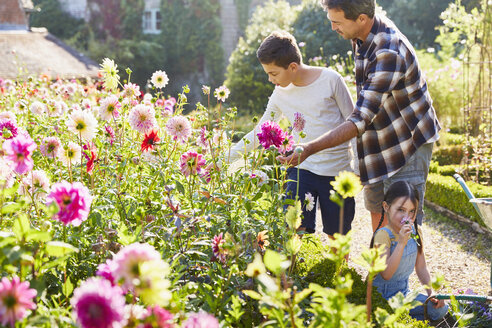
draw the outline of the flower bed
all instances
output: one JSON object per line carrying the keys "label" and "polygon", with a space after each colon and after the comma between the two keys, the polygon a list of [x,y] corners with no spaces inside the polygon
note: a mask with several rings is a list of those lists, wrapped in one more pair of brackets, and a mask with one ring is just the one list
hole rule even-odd
{"label": "flower bed", "polygon": [[[366,318],[364,281],[354,271],[347,268],[343,261],[350,249],[350,236],[338,236],[328,247],[309,248],[311,238],[300,238],[296,232],[301,220],[301,203],[282,199],[286,170],[276,164],[275,156],[293,149],[292,135],[270,121],[259,132],[263,147],[246,156],[243,168],[229,172],[226,164],[236,109],[223,106],[229,90],[219,86],[212,96],[209,86],[202,89],[209,99],[207,106],[198,103],[192,113],[185,115],[187,87],[175,98],[161,96],[168,80],[164,71],[158,71],[152,77],[155,95],[145,94],[132,82],[120,83],[117,67],[108,59],[102,65],[103,81],[83,85],[78,82],[31,78],[25,82],[1,81],[0,86],[0,115],[2,157],[0,161],[0,260],[4,277],[0,285],[0,320],[3,325],[106,327],[163,327],[282,326],[358,325],[365,328],[372,325],[367,318],[382,326],[395,322],[411,322],[407,314],[410,303],[402,299],[394,303],[394,313],[385,301],[373,293],[374,305]],[[343,193],[354,192],[350,176],[343,174],[334,182],[339,195],[338,202],[343,202]],[[369,250],[362,261],[374,276],[379,256],[376,250]],[[298,117],[295,129],[302,129],[302,117]],[[283,204],[290,205],[285,214]]]}

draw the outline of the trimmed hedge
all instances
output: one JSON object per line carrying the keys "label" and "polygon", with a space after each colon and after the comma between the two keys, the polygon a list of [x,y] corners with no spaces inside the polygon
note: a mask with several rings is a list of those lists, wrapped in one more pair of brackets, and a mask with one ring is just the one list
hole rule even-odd
{"label": "trimmed hedge", "polygon": [[[308,240],[304,240],[300,251],[297,255],[295,270],[294,274],[300,278],[305,288],[311,283],[315,283],[325,287],[334,288],[333,279],[335,276],[335,263],[332,261],[323,257],[323,253],[330,252],[329,247],[323,245],[319,238],[310,236]],[[357,272],[353,268],[349,268],[346,264],[342,266],[340,274],[343,276],[349,272],[353,280],[352,293],[347,296],[347,300],[352,303],[359,305],[366,304],[366,294],[367,284]],[[386,310],[390,313],[393,313],[392,309],[380,293],[373,289],[372,294],[372,305],[373,311],[379,307]],[[404,324],[408,324],[409,327],[429,327],[425,322],[415,320],[408,315],[399,316],[398,322]]]}
{"label": "trimmed hedge", "polygon": [[[475,209],[469,200],[461,186],[453,177],[445,176],[434,173],[429,173],[426,185],[426,189],[425,198],[430,201],[446,208],[456,213],[467,217],[483,226],[485,226]],[[467,181],[467,185],[476,198],[483,198],[492,197],[492,186],[484,186],[473,182]]]}

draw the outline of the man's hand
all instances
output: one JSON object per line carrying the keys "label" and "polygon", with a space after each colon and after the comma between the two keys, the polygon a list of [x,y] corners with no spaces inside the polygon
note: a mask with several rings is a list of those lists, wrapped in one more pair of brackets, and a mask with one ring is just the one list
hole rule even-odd
{"label": "man's hand", "polygon": [[298,145],[293,152],[289,155],[282,156],[282,155],[277,156],[276,159],[282,164],[287,165],[290,167],[294,167],[301,164],[309,155],[308,154],[306,150],[305,152],[305,146],[301,145]]}

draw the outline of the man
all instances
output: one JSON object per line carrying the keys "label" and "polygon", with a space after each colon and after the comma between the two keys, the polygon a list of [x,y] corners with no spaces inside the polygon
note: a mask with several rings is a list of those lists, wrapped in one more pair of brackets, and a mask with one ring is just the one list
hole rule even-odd
{"label": "man", "polygon": [[313,154],[325,149],[334,147],[357,136],[357,148],[361,181],[364,185],[364,196],[366,207],[371,213],[373,231],[383,224],[382,203],[384,193],[394,181],[405,180],[415,185],[419,194],[419,206],[416,220],[421,225],[423,216],[422,207],[433,144],[439,137],[438,132],[441,128],[434,109],[413,48],[407,39],[389,19],[375,14],[375,0],[321,0],[333,30],[352,43],[354,51],[356,69],[357,101],[353,112],[343,124],[314,140],[303,145],[304,151],[299,155],[294,154],[287,157],[278,157],[282,163],[300,163]]}

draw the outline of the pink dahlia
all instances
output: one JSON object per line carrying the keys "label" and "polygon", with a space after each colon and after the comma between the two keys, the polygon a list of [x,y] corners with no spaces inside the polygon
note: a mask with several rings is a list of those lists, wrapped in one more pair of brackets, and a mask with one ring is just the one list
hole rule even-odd
{"label": "pink dahlia", "polygon": [[162,259],[160,253],[152,246],[148,244],[133,243],[120,250],[113,258],[115,264],[114,277],[118,282],[123,280],[125,288],[130,288],[134,280],[140,276],[140,264],[146,261],[158,260]]}
{"label": "pink dahlia", "polygon": [[201,152],[206,152],[208,148],[209,145],[208,136],[209,138],[208,133],[206,126],[204,126],[200,129],[199,134],[196,143],[198,146],[202,147],[203,151]]}
{"label": "pink dahlia", "polygon": [[222,232],[218,235],[214,236],[213,240],[212,241],[212,249],[214,256],[218,259],[223,263],[227,262],[226,261],[226,257],[227,253],[225,249],[221,246],[225,243],[225,239],[223,238],[223,234]]}
{"label": "pink dahlia", "polygon": [[131,127],[135,130],[143,134],[147,133],[153,128],[157,126],[157,122],[155,118],[155,111],[152,107],[143,104],[139,104],[131,109],[129,116],[129,122]]}
{"label": "pink dahlia", "polygon": [[70,302],[73,308],[73,311],[77,321],[82,328],[109,328],[120,327],[124,325],[124,321],[125,300],[120,287],[114,286],[107,280],[96,277],[92,277],[81,284],[78,288],[74,290],[73,296]]}
{"label": "pink dahlia", "polygon": [[109,141],[112,146],[115,138],[114,129],[109,125],[105,125],[105,134]]}
{"label": "pink dahlia", "polygon": [[178,115],[170,118],[166,125],[167,132],[172,136],[173,136],[174,140],[179,140],[185,143],[191,135],[192,131],[191,124],[187,118],[183,116]]}
{"label": "pink dahlia", "polygon": [[180,159],[181,165],[181,171],[187,178],[190,174],[194,175],[198,173],[199,174],[201,173],[201,169],[206,163],[205,159],[202,158],[202,155],[197,153],[197,152],[190,150],[183,154]]}
{"label": "pink dahlia", "polygon": [[303,114],[299,112],[295,112],[294,115],[293,130],[296,132],[300,132],[304,130],[306,120],[305,119]]}
{"label": "pink dahlia", "polygon": [[278,148],[278,150],[281,154],[285,154],[285,153],[290,151],[293,150],[294,146],[294,140],[292,135],[286,135],[282,143]]}
{"label": "pink dahlia", "polygon": [[129,83],[124,85],[124,89],[123,92],[125,97],[131,98],[135,98],[140,96],[141,94],[140,88],[138,85],[131,83]]}
{"label": "pink dahlia", "polygon": [[174,326],[172,322],[173,320],[173,314],[159,306],[155,305],[155,306],[146,308],[148,311],[143,321],[144,323],[138,328],[170,328]]}
{"label": "pink dahlia", "polygon": [[118,97],[114,95],[110,95],[101,101],[99,109],[99,115],[103,120],[107,121],[113,118],[117,118],[119,115],[119,111],[121,107],[121,103],[118,101]]}
{"label": "pink dahlia", "polygon": [[0,119],[0,137],[2,137],[5,139],[10,139],[16,137],[18,134],[18,128],[16,124],[15,120],[7,119]]}
{"label": "pink dahlia", "polygon": [[15,137],[8,140],[3,143],[3,148],[5,155],[6,159],[14,164],[14,171],[19,174],[23,174],[30,171],[33,167],[33,160],[31,156],[33,152],[37,147],[36,143],[35,143],[27,133],[25,134],[21,133]]}
{"label": "pink dahlia", "polygon": [[0,282],[0,321],[3,326],[9,325],[14,328],[16,321],[23,319],[26,315],[26,310],[30,310],[35,309],[36,305],[32,300],[37,294],[36,290],[29,288],[29,283],[20,281],[19,277],[14,276],[11,281],[7,278],[3,277]]}
{"label": "pink dahlia", "polygon": [[276,122],[270,121],[265,121],[261,126],[261,132],[257,134],[260,143],[266,150],[272,146],[279,148],[282,144],[287,135],[280,127]]}
{"label": "pink dahlia", "polygon": [[47,204],[50,204],[54,202],[58,205],[59,210],[53,218],[61,222],[66,225],[71,224],[74,226],[79,226],[82,222],[86,220],[89,214],[92,198],[87,188],[82,183],[78,182],[70,183],[66,181],[62,181],[53,185],[49,194],[47,197]]}
{"label": "pink dahlia", "polygon": [[219,326],[219,321],[212,315],[205,312],[200,312],[196,313],[192,313],[184,323],[183,322],[182,328],[218,328]]}
{"label": "pink dahlia", "polygon": [[27,176],[23,178],[18,189],[18,193],[25,196],[28,192],[31,196],[38,194],[42,197],[46,195],[46,194],[49,189],[50,184],[49,179],[46,174],[43,170],[34,170],[29,172]]}
{"label": "pink dahlia", "polygon": [[55,137],[45,137],[42,142],[40,146],[40,150],[43,155],[47,157],[52,158],[54,159],[58,153],[59,149],[61,145],[59,139]]}
{"label": "pink dahlia", "polygon": [[99,264],[96,273],[96,275],[101,277],[111,282],[112,285],[116,285],[116,281],[114,277],[114,273],[117,267],[115,262],[113,260],[109,259],[104,263]]}

